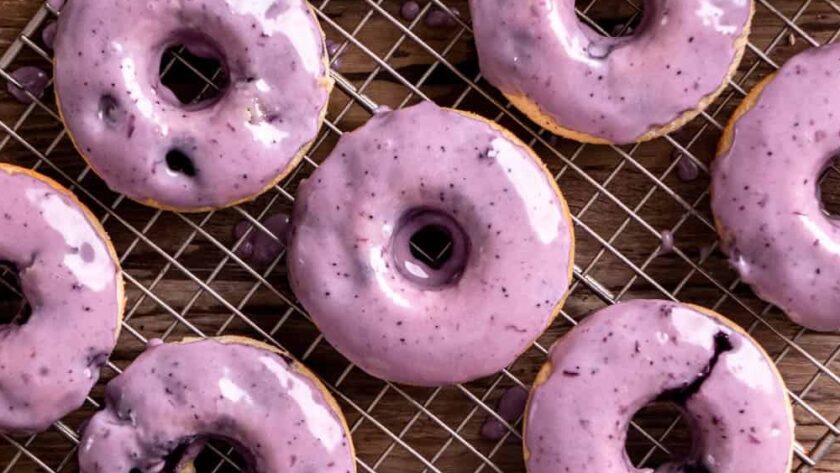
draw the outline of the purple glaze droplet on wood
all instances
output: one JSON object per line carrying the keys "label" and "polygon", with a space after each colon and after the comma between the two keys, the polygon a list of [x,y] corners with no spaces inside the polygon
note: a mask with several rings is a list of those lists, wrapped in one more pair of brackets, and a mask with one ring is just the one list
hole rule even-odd
{"label": "purple glaze droplet on wood", "polygon": [[[500,398],[496,408],[496,411],[500,417],[510,424],[518,419],[524,411],[528,397],[528,391],[519,386],[515,386],[506,390]],[[506,426],[493,416],[488,416],[481,428],[481,436],[490,440],[500,440],[508,430]]]}
{"label": "purple glaze droplet on wood", "polygon": [[416,19],[419,14],[421,9],[419,4],[415,1],[407,1],[402,4],[400,11],[400,14],[403,19],[407,21],[412,21]]}
{"label": "purple glaze droplet on wood", "polygon": [[674,251],[674,237],[673,233],[669,230],[663,230],[661,233],[661,246],[659,251],[659,255],[663,255],[671,253]]}
{"label": "purple glaze droplet on wood", "polygon": [[272,234],[268,234],[260,228],[251,228],[254,226],[247,220],[243,220],[237,223],[233,231],[235,239],[239,239],[249,233],[236,252],[238,256],[254,264],[268,264],[278,257],[285,247],[289,225],[289,216],[283,213],[279,213],[268,217],[262,224]]}
{"label": "purple glaze droplet on wood", "polygon": [[443,28],[456,26],[457,22],[454,17],[460,16],[460,12],[455,8],[451,8],[449,13],[439,8],[435,8],[426,15],[424,19],[424,24],[429,27],[434,28]]}
{"label": "purple glaze droplet on wood", "polygon": [[698,178],[700,170],[697,164],[689,157],[677,151],[675,151],[672,156],[677,163],[677,174],[680,179],[685,182],[689,182]]}
{"label": "purple glaze droplet on wood", "polygon": [[147,349],[156,347],[161,345],[164,343],[162,339],[158,338],[152,338],[147,340],[146,347]]}
{"label": "purple glaze droplet on wood", "polygon": [[44,28],[42,32],[42,41],[45,47],[51,50],[54,48],[54,44],[57,28],[57,22],[49,22]]}
{"label": "purple glaze droplet on wood", "polygon": [[9,94],[22,103],[29,104],[34,100],[26,93],[27,91],[33,96],[39,99],[43,96],[45,90],[49,82],[49,77],[46,72],[39,68],[31,66],[24,66],[14,71],[10,74],[12,78],[18,82],[22,87],[18,87],[9,81],[7,84],[7,90]]}
{"label": "purple glaze droplet on wood", "polygon": [[327,39],[326,44],[328,54],[331,59],[331,65],[333,69],[337,69],[341,68],[343,62],[342,58],[339,53],[342,43]]}

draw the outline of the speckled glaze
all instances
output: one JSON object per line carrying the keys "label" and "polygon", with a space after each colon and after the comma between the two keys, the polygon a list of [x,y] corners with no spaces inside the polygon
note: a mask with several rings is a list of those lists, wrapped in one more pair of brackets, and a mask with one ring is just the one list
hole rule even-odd
{"label": "speckled glaze", "polygon": [[837,86],[840,75],[840,45],[806,51],[790,60],[766,87],[756,90],[739,112],[746,112],[733,123],[722,144],[722,152],[714,166],[712,188],[712,206],[725,249],[733,266],[759,296],[783,309],[793,321],[811,329],[827,331],[840,329],[840,221],[824,214],[819,193],[818,179],[840,147],[840,90]]}
{"label": "speckled glaze", "polygon": [[[425,102],[407,109],[377,113],[364,127],[343,136],[328,160],[300,187],[294,210],[288,258],[293,289],[331,344],[365,371],[377,377],[414,385],[441,385],[463,382],[497,372],[513,361],[548,326],[565,298],[571,274],[573,234],[565,201],[550,176],[527,147],[500,128],[484,120]],[[411,234],[427,225],[440,227],[452,237],[451,257],[437,270],[409,252]]]}
{"label": "speckled glaze", "polygon": [[284,354],[251,340],[233,337],[224,337],[176,344],[151,344],[123,373],[108,384],[106,391],[106,407],[92,418],[84,430],[79,449],[80,473],[140,472],[151,473],[180,471],[172,466],[191,462],[208,438],[222,438],[235,446],[248,463],[245,471],[251,473],[355,473],[353,449],[343,418],[335,402],[322,385],[310,372]]}
{"label": "speckled glaze", "polygon": [[750,337],[720,316],[705,309],[666,301],[638,300],[612,306],[590,315],[551,349],[549,363],[543,368],[533,389],[526,414],[525,443],[529,473],[583,472],[615,473],[654,472],[650,469],[636,470],[626,455],[625,444],[630,420],[642,407],[657,400],[672,402],[682,409],[692,431],[693,448],[685,462],[665,464],[656,469],[657,473],[693,472],[698,473],[787,473],[791,465],[794,425],[785,387],[772,362]]}
{"label": "speckled glaze", "polygon": [[[72,0],[62,10],[55,46],[56,89],[63,117],[77,147],[112,189],[140,202],[169,209],[192,211],[228,206],[253,197],[270,187],[292,169],[318,132],[332,84],[327,73],[323,36],[305,0]],[[159,80],[160,59],[167,47],[181,43],[198,56],[220,58],[230,83],[219,98],[184,106]],[[189,158],[194,172],[173,171],[167,164],[166,155],[175,150]]]}
{"label": "speckled glaze", "polygon": [[483,75],[536,121],[565,136],[592,142],[628,143],[655,137],[657,131],[684,120],[684,114],[705,107],[704,100],[718,92],[740,59],[752,11],[752,0],[645,0],[643,21],[633,35],[615,38],[603,37],[576,16],[574,0],[470,0],[475,37]]}
{"label": "speckled glaze", "polygon": [[31,315],[23,325],[14,324],[0,325],[0,432],[26,433],[43,431],[66,414],[82,405],[86,396],[98,379],[100,368],[107,360],[115,346],[122,312],[123,288],[113,248],[96,220],[69,192],[54,182],[27,170],[0,163],[0,187],[3,197],[0,201],[0,261],[6,261],[18,269],[22,291],[31,307]]}

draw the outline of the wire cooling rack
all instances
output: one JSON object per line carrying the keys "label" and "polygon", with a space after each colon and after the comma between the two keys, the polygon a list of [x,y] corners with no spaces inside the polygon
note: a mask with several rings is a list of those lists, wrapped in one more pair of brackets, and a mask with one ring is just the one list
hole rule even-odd
{"label": "wire cooling rack", "polygon": [[[513,386],[528,387],[552,343],[592,310],[626,299],[655,296],[712,306],[749,330],[774,358],[788,384],[797,422],[796,471],[840,471],[840,453],[834,444],[840,432],[840,336],[808,332],[789,323],[778,310],[758,300],[731,270],[719,251],[708,204],[708,170],[722,126],[750,87],[800,50],[835,40],[840,33],[840,6],[832,0],[756,0],[757,12],[745,60],[723,95],[707,111],[683,129],[651,143],[621,147],[583,145],[554,138],[524,119],[479,74],[465,0],[422,1],[420,16],[410,21],[399,16],[400,2],[393,0],[319,0],[313,4],[328,37],[338,45],[331,69],[337,83],[325,125],[308,156],[291,177],[251,204],[200,215],[184,215],[147,209],[109,191],[77,156],[59,119],[51,95],[24,106],[0,90],[0,161],[31,167],[68,185],[101,219],[115,242],[125,273],[128,301],[120,344],[85,406],[41,434],[25,437],[0,436],[1,472],[75,471],[79,427],[101,404],[104,384],[128,365],[150,337],[178,340],[184,336],[245,335],[284,347],[313,368],[325,381],[342,406],[351,426],[361,472],[523,472],[519,419],[509,424],[493,412],[502,391]],[[495,376],[464,385],[433,389],[404,387],[372,379],[346,361],[325,342],[289,290],[282,254],[270,263],[250,264],[238,250],[248,235],[235,239],[230,229],[241,220],[252,223],[249,232],[270,232],[261,224],[269,214],[290,211],[297,184],[325,158],[341,134],[362,124],[378,106],[400,107],[425,99],[479,113],[507,126],[532,145],[549,166],[572,207],[578,246],[571,296],[556,323],[512,366]],[[25,64],[50,70],[50,53],[41,40],[42,29],[57,18],[58,11],[37,2],[0,0],[0,82],[14,82],[9,73]],[[629,433],[628,452],[639,466],[655,466],[685,448],[688,438],[676,412],[659,405],[639,413]],[[580,17],[606,34],[622,34],[638,22],[640,0],[577,0]],[[177,86],[184,81],[199,85],[200,96],[212,92],[224,81],[219,71],[195,62],[185,51],[175,49],[164,59],[161,72]],[[213,444],[199,458],[199,471],[235,471],[241,468],[236,452],[224,444]],[[828,208],[837,214],[840,172],[833,166],[824,177],[823,192]],[[480,426],[489,417],[506,426],[504,438],[492,441],[479,436]],[[0,293],[5,300],[20,299],[11,271],[0,269]],[[661,231],[674,234],[677,247],[666,254],[660,251]],[[678,167],[696,165],[701,176],[693,181],[679,179]],[[429,22],[444,11],[449,25],[432,27]]]}

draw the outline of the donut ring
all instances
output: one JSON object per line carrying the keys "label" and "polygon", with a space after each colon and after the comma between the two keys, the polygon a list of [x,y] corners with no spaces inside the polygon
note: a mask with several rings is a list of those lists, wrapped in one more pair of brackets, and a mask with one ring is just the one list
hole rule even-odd
{"label": "donut ring", "polygon": [[[332,154],[299,189],[292,218],[288,259],[292,289],[330,343],[364,371],[381,378],[406,384],[427,386],[460,383],[495,373],[512,363],[539,336],[559,312],[568,290],[573,264],[574,240],[568,207],[552,177],[530,149],[509,132],[480,117],[425,102],[410,108],[376,114],[363,128],[343,135]],[[411,237],[432,227],[448,236],[452,245],[450,257],[437,267],[410,252]]]}
{"label": "donut ring", "polygon": [[[56,100],[68,131],[81,155],[111,189],[141,203],[161,209],[194,212],[223,208],[253,199],[279,182],[298,164],[316,136],[322,122],[333,82],[329,75],[323,34],[306,0],[188,0],[173,2],[162,0],[73,0],[62,10],[55,47]],[[159,79],[158,69],[164,50],[179,43],[198,56],[220,58],[229,84],[219,97],[185,106]]]}
{"label": "donut ring", "polygon": [[208,437],[227,439],[248,462],[248,471],[266,473],[301,472],[347,473],[356,471],[353,446],[345,420],[337,403],[314,374],[286,353],[268,345],[242,337],[223,336],[211,339],[188,339],[174,344],[152,343],[126,370],[106,386],[106,408],[97,413],[84,428],[79,450],[80,473],[187,471]]}
{"label": "donut ring", "polygon": [[110,240],[95,216],[70,192],[52,179],[20,167],[0,163],[0,188],[4,191],[0,204],[0,261],[7,261],[18,269],[21,287],[31,309],[31,316],[22,324],[0,325],[0,432],[19,433],[41,432],[68,413],[80,407],[98,379],[100,369],[106,362],[116,344],[124,307],[124,290],[118,259]]}
{"label": "donut ring", "polygon": [[[835,111],[836,81],[839,77],[840,46],[834,45],[806,51],[794,57],[777,73],[758,84],[744,100],[724,131],[712,176],[712,207],[723,248],[729,255],[731,264],[761,298],[781,308],[791,320],[812,330],[828,331],[840,329],[840,238],[840,221],[825,214],[819,196],[819,179],[840,147],[840,115]],[[802,81],[810,79],[808,88],[801,88]]]}
{"label": "donut ring", "polygon": [[473,26],[482,74],[509,99],[511,103],[537,124],[558,135],[584,143],[619,144],[648,141],[678,129],[690,121],[717,98],[735,73],[745,50],[754,8],[752,0],[644,0],[645,13],[635,35],[615,38],[604,37],[576,17],[574,0],[470,0]]}
{"label": "donut ring", "polygon": [[560,471],[595,471],[605,473],[653,473],[651,469],[635,470],[627,455],[625,445],[630,420],[639,409],[654,401],[672,402],[680,408],[692,429],[694,444],[689,458],[684,463],[668,463],[656,469],[656,473],[697,472],[734,473],[787,473],[791,469],[795,423],[783,380],[769,357],[747,333],[717,313],[701,307],[657,300],[637,300],[622,303],[597,311],[557,342],[550,352],[550,359],[539,373],[533,387],[525,416],[524,439],[525,456],[529,473],[554,473]]}

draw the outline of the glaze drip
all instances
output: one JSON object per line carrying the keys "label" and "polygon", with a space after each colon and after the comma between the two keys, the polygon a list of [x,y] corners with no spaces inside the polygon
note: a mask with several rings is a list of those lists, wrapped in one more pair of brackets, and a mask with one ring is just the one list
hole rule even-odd
{"label": "glaze drip", "polygon": [[729,334],[722,332],[718,332],[714,337],[714,352],[707,365],[703,369],[697,378],[685,387],[669,390],[660,395],[657,400],[672,402],[683,407],[688,400],[698,392],[709,377],[717,364],[721,355],[732,350],[733,347],[729,340]]}

